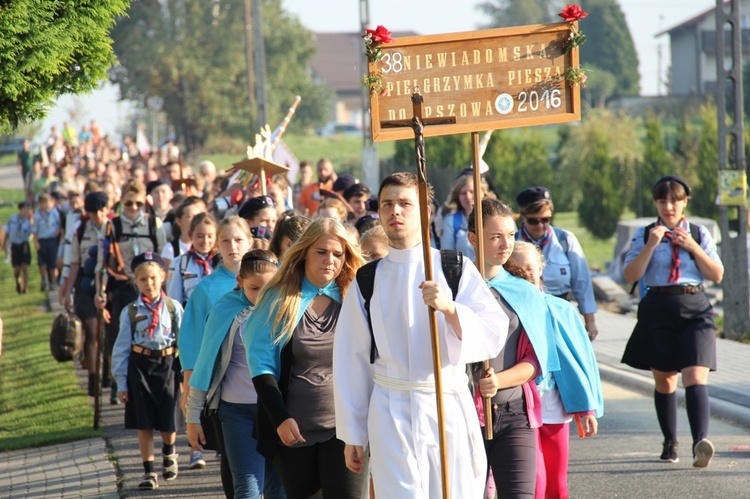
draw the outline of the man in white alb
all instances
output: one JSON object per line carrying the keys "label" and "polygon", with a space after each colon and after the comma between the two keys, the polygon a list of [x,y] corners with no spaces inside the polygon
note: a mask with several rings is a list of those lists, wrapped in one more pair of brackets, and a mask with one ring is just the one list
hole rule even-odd
{"label": "man in white alb", "polygon": [[455,301],[442,270],[440,252],[431,250],[435,281],[425,281],[416,174],[396,173],[384,179],[378,194],[380,219],[389,239],[390,253],[377,264],[370,306],[372,327],[377,354],[371,365],[371,338],[361,291],[355,279],[344,299],[334,342],[333,370],[337,436],[346,443],[347,466],[356,473],[361,471],[365,448],[369,441],[371,454],[370,465],[377,496],[392,499],[434,499],[442,495],[440,455],[430,334],[427,305],[437,310],[440,342],[448,457],[447,461],[451,498],[480,498],[486,479],[486,458],[476,412],[468,387],[464,364],[495,357],[499,353],[507,337],[508,319],[471,262],[465,259]]}

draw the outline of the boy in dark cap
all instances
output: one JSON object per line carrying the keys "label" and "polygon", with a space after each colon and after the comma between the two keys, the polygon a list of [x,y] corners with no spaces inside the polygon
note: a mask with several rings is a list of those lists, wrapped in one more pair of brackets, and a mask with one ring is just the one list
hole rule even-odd
{"label": "boy in dark cap", "polygon": [[112,358],[112,372],[118,387],[119,402],[125,403],[125,429],[137,429],[139,446],[144,468],[144,475],[138,489],[149,490],[158,488],[158,478],[155,470],[153,430],[161,431],[163,463],[162,476],[167,482],[176,479],[178,474],[178,456],[176,452],[175,410],[177,397],[177,366],[175,358],[177,337],[183,314],[182,306],[167,296],[162,287],[166,277],[164,260],[156,252],[145,252],[135,257],[130,266],[140,293],[137,299],[124,308],[120,316],[120,329],[114,346]]}
{"label": "boy in dark cap", "polygon": [[355,222],[359,219],[367,214],[368,210],[367,205],[370,198],[371,192],[368,186],[363,183],[355,183],[346,189],[343,193],[343,197],[352,209],[350,221]]}
{"label": "boy in dark cap", "polygon": [[71,291],[75,288],[74,305],[75,313],[83,323],[84,335],[84,350],[85,366],[89,373],[88,394],[93,397],[96,390],[94,377],[97,339],[97,322],[98,312],[94,303],[94,294],[89,287],[80,286],[84,277],[93,278],[94,276],[84,276],[83,265],[90,256],[91,248],[98,248],[106,233],[108,221],[107,215],[109,211],[108,204],[109,200],[107,194],[103,192],[92,192],[86,195],[84,202],[84,209],[86,213],[71,240],[69,276],[62,287],[62,303],[67,306],[70,302]]}

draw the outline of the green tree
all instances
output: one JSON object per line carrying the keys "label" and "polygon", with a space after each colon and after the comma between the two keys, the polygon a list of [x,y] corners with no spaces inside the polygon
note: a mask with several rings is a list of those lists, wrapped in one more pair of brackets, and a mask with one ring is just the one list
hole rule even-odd
{"label": "green tree", "polygon": [[594,237],[601,239],[608,239],[614,235],[617,229],[617,223],[622,215],[625,204],[619,189],[616,169],[613,164],[613,159],[609,152],[604,134],[599,134],[593,147],[593,154],[583,165],[584,176],[581,187],[586,194],[581,200],[578,210],[579,219],[582,225],[588,229]]}
{"label": "green tree", "polygon": [[[133,4],[126,18],[121,19],[113,31],[114,48],[121,65],[111,72],[111,80],[119,86],[123,97],[143,102],[150,96],[161,96],[164,101],[163,109],[189,151],[202,147],[210,137],[235,136],[250,139],[259,129],[255,108],[251,109],[248,101],[244,35],[244,14],[242,2],[193,0],[142,0]],[[268,119],[272,128],[281,120],[296,94],[301,95],[302,100],[290,128],[305,129],[324,121],[331,95],[325,86],[312,80],[309,69],[314,49],[313,34],[302,26],[297,18],[282,11],[280,0],[263,0],[263,24],[267,71]]]}
{"label": "green tree", "polygon": [[589,13],[588,17],[580,22],[581,28],[588,38],[587,42],[580,47],[580,54],[581,64],[584,68],[591,65],[606,71],[617,77],[617,84],[613,92],[613,96],[638,95],[640,90],[637,53],[625,17],[616,0],[583,0],[581,4],[584,10]]}
{"label": "green tree", "polygon": [[0,2],[0,131],[9,131],[22,123],[27,123],[44,117],[54,99],[65,94],[79,94],[93,91],[107,75],[107,71],[114,61],[109,32],[117,16],[123,13],[129,4],[130,0],[82,0],[75,2],[60,0],[16,0]]}
{"label": "green tree", "polygon": [[718,191],[718,127],[716,106],[711,102],[702,106],[700,110],[700,120],[701,126],[698,136],[697,158],[696,171],[697,182],[692,186],[691,199],[689,207],[691,213],[700,216],[714,219],[718,217],[718,208],[715,202]]}
{"label": "green tree", "polygon": [[661,123],[661,119],[653,114],[646,118],[645,125],[644,151],[643,158],[640,164],[640,176],[638,188],[631,207],[639,216],[653,217],[658,214],[652,198],[651,188],[660,177],[676,172],[675,163],[671,154],[666,150]]}
{"label": "green tree", "polygon": [[588,103],[592,107],[604,107],[608,99],[613,95],[616,90],[618,83],[617,77],[610,72],[592,65],[588,65],[585,67],[587,76],[586,87],[582,89],[582,96]]}
{"label": "green tree", "polygon": [[[425,138],[425,150],[427,158],[427,165],[431,167],[461,169],[465,168],[470,165],[472,160],[471,134],[457,134],[434,137]],[[394,163],[399,167],[411,171],[414,167],[415,163],[414,140],[397,140],[394,156]]]}
{"label": "green tree", "polygon": [[581,123],[566,128],[565,136],[560,145],[556,173],[557,184],[561,186],[559,193],[555,193],[556,203],[570,210],[575,210],[583,197],[588,197],[589,193],[581,188],[588,174],[583,166],[592,163],[594,157],[600,153],[599,143],[602,139],[605,144],[617,179],[617,186],[626,206],[632,198],[636,189],[636,166],[641,159],[643,153],[638,121],[622,113],[618,113],[602,108],[587,110]]}
{"label": "green tree", "polygon": [[508,131],[502,130],[494,133],[485,153],[484,159],[490,167],[493,183],[496,189],[498,198],[511,206],[515,206],[515,197],[520,191],[531,186],[543,185],[555,191],[553,171],[549,162],[547,148],[539,133],[529,128],[520,130]]}
{"label": "green tree", "polygon": [[477,9],[488,16],[489,21],[481,27],[486,28],[491,28],[557,22],[561,20],[555,15],[565,3],[557,0],[490,0],[477,5]]}

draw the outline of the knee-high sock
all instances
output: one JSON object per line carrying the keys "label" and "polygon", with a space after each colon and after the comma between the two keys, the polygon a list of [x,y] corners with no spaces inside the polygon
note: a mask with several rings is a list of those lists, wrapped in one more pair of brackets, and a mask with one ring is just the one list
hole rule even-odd
{"label": "knee-high sock", "polygon": [[662,432],[666,441],[677,441],[677,401],[676,392],[665,394],[654,391],[654,399],[657,416]]}
{"label": "knee-high sock", "polygon": [[687,413],[694,444],[700,440],[707,437],[709,428],[710,418],[710,406],[707,389],[707,385],[692,385],[685,389]]}

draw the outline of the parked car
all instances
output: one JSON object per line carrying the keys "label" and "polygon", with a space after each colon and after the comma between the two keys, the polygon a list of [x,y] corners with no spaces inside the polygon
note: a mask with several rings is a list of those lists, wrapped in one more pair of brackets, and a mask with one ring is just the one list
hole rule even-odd
{"label": "parked car", "polygon": [[0,155],[4,155],[11,154],[15,155],[22,151],[25,138],[19,135],[9,135],[5,136],[0,136]]}
{"label": "parked car", "polygon": [[336,135],[362,135],[362,129],[351,123],[344,123],[330,122],[321,128],[317,129],[317,133],[319,136],[330,137]]}

